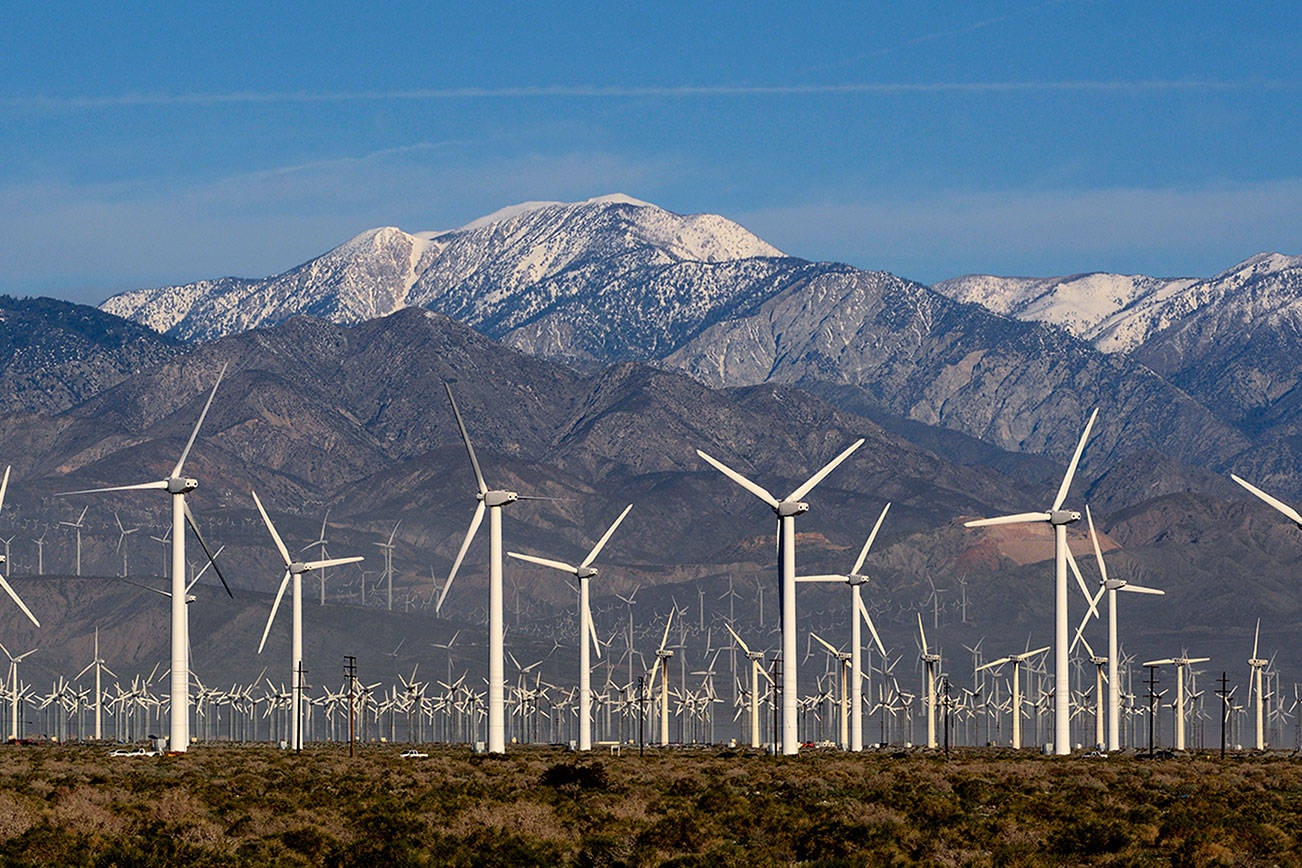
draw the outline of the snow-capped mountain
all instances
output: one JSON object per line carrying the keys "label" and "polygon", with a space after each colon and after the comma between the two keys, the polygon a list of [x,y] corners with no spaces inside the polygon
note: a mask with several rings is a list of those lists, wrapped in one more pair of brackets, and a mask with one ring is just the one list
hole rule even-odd
{"label": "snow-capped mountain", "polygon": [[[560,308],[603,306],[601,294],[619,294],[633,319],[676,299],[652,277],[682,266],[694,272],[757,258],[783,257],[781,252],[731,221],[713,214],[680,215],[618,193],[577,203],[531,202],[506,208],[451,231],[410,234],[394,227],[375,228],[290,271],[264,279],[231,278],[124,292],[103,302],[102,309],[182,339],[206,339],[273,324],[299,314],[311,314],[342,323],[366,321],[412,305],[438,310],[496,336]],[[708,307],[723,300],[694,295],[693,302]],[[724,295],[728,286],[716,281]]]}
{"label": "snow-capped mountain", "polygon": [[1173,278],[1097,273],[1060,277],[1039,278],[969,275],[936,283],[933,289],[959,301],[975,303],[1001,314],[1059,326],[1110,354],[1135,352],[1157,334],[1178,325],[1185,332],[1203,310],[1219,321],[1229,320],[1235,328],[1245,328],[1265,319],[1293,316],[1289,312],[1297,303],[1297,281],[1302,259],[1274,253],[1261,253],[1211,278]]}

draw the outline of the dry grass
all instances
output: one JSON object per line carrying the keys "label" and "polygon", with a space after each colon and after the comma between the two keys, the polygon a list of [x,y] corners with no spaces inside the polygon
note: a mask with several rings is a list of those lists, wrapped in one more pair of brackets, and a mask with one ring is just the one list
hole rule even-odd
{"label": "dry grass", "polygon": [[338,748],[317,748],[296,756],[261,747],[199,747],[183,756],[109,759],[102,748],[78,747],[0,747],[0,862],[8,864],[109,865],[582,865],[1056,865],[1302,865],[1302,763],[1286,757],[1053,759],[1005,753],[960,753],[948,762],[934,755],[816,754],[782,760],[733,752],[681,751],[583,758],[548,748],[517,748],[503,760],[472,756],[463,750],[433,749],[429,760],[400,760],[397,748],[366,748],[352,761]]}

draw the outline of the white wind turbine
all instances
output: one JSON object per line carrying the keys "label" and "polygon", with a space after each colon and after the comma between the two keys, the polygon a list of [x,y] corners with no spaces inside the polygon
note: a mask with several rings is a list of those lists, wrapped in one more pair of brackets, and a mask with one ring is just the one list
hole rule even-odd
{"label": "white wind turbine", "polygon": [[100,656],[98,642],[98,628],[96,626],[94,636],[94,659],[78,674],[74,680],[80,679],[85,673],[93,668],[95,672],[94,727],[94,737],[97,741],[102,739],[102,673],[107,672],[116,679],[116,674],[105,665],[105,661]]}
{"label": "white wind turbine", "polygon": [[795,541],[794,518],[808,511],[809,505],[801,500],[834,469],[862,445],[864,440],[860,438],[834,458],[781,501],[767,490],[700,450],[696,450],[698,455],[734,482],[769,505],[778,518],[778,570],[782,612],[782,722],[781,737],[782,753],[793,756],[799,751],[798,712],[797,645],[795,591]]}
{"label": "white wind turbine", "polygon": [[[330,508],[326,509],[318,538],[304,546],[301,550],[305,552],[313,548],[320,548],[319,559],[328,559],[326,532]],[[326,576],[326,570],[322,569],[318,575],[320,590],[320,606],[324,606],[325,600]]]}
{"label": "white wind turbine", "polygon": [[[966,528],[1019,523],[1046,522],[1053,527],[1055,536],[1055,636],[1054,750],[1057,755],[1069,755],[1071,751],[1070,738],[1070,666],[1068,640],[1067,564],[1071,557],[1066,537],[1066,526],[1079,520],[1082,516],[1079,512],[1062,508],[1097,414],[1097,407],[1091,414],[1050,509],[1045,512],[1030,512],[965,522]],[[1083,593],[1089,598],[1082,579],[1077,575]]]}
{"label": "white wind turbine", "polygon": [[522,496],[513,491],[488,488],[449,385],[445,383],[445,388],[470,460],[477,484],[476,498],[478,503],[468,530],[436,604],[436,615],[441,609],[441,605],[487,511],[489,516],[489,664],[487,748],[490,753],[505,753],[505,709],[503,599],[502,569],[503,555],[501,520],[503,507],[520,500],[539,500],[548,498]]}
{"label": "white wind turbine", "polygon": [[578,609],[579,629],[579,726],[578,750],[585,751],[591,750],[591,707],[592,693],[590,684],[591,668],[589,652],[589,641],[600,657],[601,649],[593,621],[589,603],[590,579],[598,575],[598,570],[591,565],[632,508],[630,503],[610,526],[577,567],[567,563],[514,552],[507,552],[510,557],[570,573],[578,579],[579,593]]}
{"label": "white wind turbine", "polygon": [[936,748],[938,744],[936,733],[936,712],[938,667],[941,661],[941,655],[929,651],[920,612],[917,612],[917,620],[920,640],[919,645],[920,649],[919,658],[925,665],[926,691],[925,699],[927,731],[927,748]]}
{"label": "white wind turbine", "polygon": [[81,576],[81,566],[82,540],[81,531],[84,526],[85,528],[84,519],[89,508],[85,506],[75,522],[63,521],[59,522],[60,526],[65,526],[75,530],[76,538],[76,549],[75,576]]}
{"label": "white wind turbine", "polygon": [[883,645],[862,599],[861,587],[870,579],[860,571],[891,504],[888,502],[884,507],[850,572],[844,575],[834,574],[797,577],[799,582],[847,582],[851,590],[851,662],[851,676],[850,697],[851,715],[850,750],[855,753],[863,750],[862,689],[863,680],[861,627],[860,619],[867,625],[877,648],[883,659],[887,656]]}
{"label": "white wind turbine", "polygon": [[122,554],[122,577],[129,575],[128,568],[128,552],[127,545],[129,535],[139,531],[140,527],[134,527],[130,529],[125,528],[120,521],[120,517],[116,511],[114,511],[115,522],[119,528],[119,537],[116,549]]}
{"label": "white wind turbine", "polygon": [[299,728],[300,714],[302,702],[301,677],[302,649],[302,574],[327,567],[359,562],[364,559],[359,556],[305,562],[293,560],[255,492],[251,492],[256,506],[285,565],[285,572],[279,587],[258,648],[258,654],[262,652],[277,611],[287,586],[292,578],[291,692],[293,708],[290,726],[290,748],[299,751],[302,747],[302,734]]}
{"label": "white wind turbine", "polygon": [[657,673],[663,671],[664,675],[661,680],[660,724],[661,746],[668,746],[670,742],[669,713],[668,661],[674,654],[673,650],[666,647],[672,621],[677,608],[671,609],[667,618],[664,633],[660,644],[655,653],[656,659],[647,681],[647,691],[653,691]]}
{"label": "white wind turbine", "polygon": [[75,495],[108,492],[145,490],[164,490],[171,496],[172,508],[171,539],[171,640],[169,749],[175,752],[187,751],[189,743],[188,609],[186,602],[185,526],[188,522],[209,561],[214,567],[228,594],[233,596],[198,528],[196,521],[185,500],[185,495],[198,487],[197,479],[181,476],[186,461],[226,370],[224,364],[178,461],[167,478],[158,481],[131,485],[65,492],[61,495]]}
{"label": "white wind turbine", "polygon": [[1264,734],[1264,708],[1262,678],[1263,671],[1271,661],[1258,657],[1259,647],[1260,619],[1258,619],[1254,636],[1253,653],[1248,661],[1251,672],[1250,693],[1254,707],[1255,747],[1259,751],[1265,749],[1266,745]]}
{"label": "white wind turbine", "polygon": [[1019,654],[1010,655],[988,662],[976,668],[974,672],[991,669],[1011,662],[1013,666],[1011,684],[1011,707],[1012,719],[1010,744],[1015,749],[1022,748],[1021,729],[1021,711],[1022,701],[1021,678],[1021,669],[1022,663],[1049,650],[1049,645],[1035,650],[1026,650]]}
{"label": "white wind turbine", "polygon": [[1175,665],[1177,674],[1176,682],[1175,717],[1175,750],[1184,751],[1186,748],[1184,675],[1190,665],[1196,663],[1206,662],[1211,658],[1190,658],[1185,656],[1174,658],[1168,658],[1145,662],[1140,665],[1147,667],[1152,666]]}
{"label": "white wind turbine", "polygon": [[18,737],[18,727],[20,696],[17,671],[17,664],[40,649],[34,648],[17,656],[12,655],[3,644],[0,644],[0,651],[3,651],[10,662],[8,677],[10,684],[10,701],[11,709],[9,739],[15,741]]}
{"label": "white wind turbine", "polygon": [[750,662],[750,684],[749,697],[751,734],[750,739],[750,747],[755,748],[761,747],[760,730],[759,689],[759,679],[761,675],[770,680],[772,679],[760,664],[764,657],[764,652],[752,652],[729,624],[725,623],[727,629]]}
{"label": "white wind turbine", "polygon": [[[1089,508],[1087,505],[1086,515],[1093,547],[1101,578],[1099,591],[1090,600],[1090,606],[1082,620],[1072,644],[1082,637],[1082,631],[1092,614],[1097,616],[1097,602],[1106,591],[1109,617],[1108,632],[1107,674],[1108,686],[1107,730],[1107,751],[1112,752],[1120,751],[1120,692],[1117,599],[1117,592],[1122,591],[1150,595],[1165,595],[1163,590],[1131,584],[1123,579],[1109,578]],[[1095,656],[1091,649],[1091,658]]]}

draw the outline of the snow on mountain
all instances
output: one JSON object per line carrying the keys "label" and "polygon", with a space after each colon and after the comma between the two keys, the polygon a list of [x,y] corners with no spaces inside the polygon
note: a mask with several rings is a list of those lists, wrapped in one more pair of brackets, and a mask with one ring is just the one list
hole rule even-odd
{"label": "snow on mountain", "polygon": [[933,286],[937,291],[959,301],[976,303],[996,312],[1022,319],[1056,325],[1091,343],[1104,352],[1128,352],[1139,346],[1149,334],[1169,324],[1163,313],[1166,301],[1198,281],[1190,278],[1165,279],[1139,275],[1090,273],[1064,277],[1036,278],[971,275],[944,281]]}
{"label": "snow on mountain", "polygon": [[1002,277],[987,275],[970,275],[940,282],[933,287],[939,292],[959,301],[976,303],[1003,315],[1057,325],[1108,353],[1135,353],[1155,336],[1205,312],[1221,320],[1227,317],[1244,328],[1264,318],[1293,319],[1298,309],[1297,276],[1302,267],[1302,257],[1291,257],[1276,253],[1261,253],[1211,278],[1158,278],[1146,276],[1098,273],[1048,278]]}
{"label": "snow on mountain", "polygon": [[[106,300],[101,309],[140,322],[162,333],[185,339],[207,339],[279,322],[298,314],[311,314],[343,323],[365,321],[408,306],[424,306],[455,316],[476,327],[499,333],[519,324],[532,312],[609,289],[577,281],[554,280],[548,291],[533,294],[527,305],[512,300],[536,285],[576,268],[600,270],[607,280],[623,277],[626,289],[642,281],[628,278],[632,272],[666,268],[685,263],[718,264],[759,257],[780,257],[784,254],[726,218],[711,214],[679,215],[619,193],[575,203],[529,202],[503,209],[450,232],[409,234],[395,227],[374,228],[290,271],[264,279],[227,278],[184,285],[128,291]],[[499,321],[508,309],[516,312],[511,322]]]}

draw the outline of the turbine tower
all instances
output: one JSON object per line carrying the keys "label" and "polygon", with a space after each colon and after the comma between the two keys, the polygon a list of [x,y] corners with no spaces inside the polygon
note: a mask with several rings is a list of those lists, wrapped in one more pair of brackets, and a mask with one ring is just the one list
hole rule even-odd
{"label": "turbine tower", "polygon": [[778,522],[778,571],[782,610],[782,722],[781,741],[783,755],[794,755],[799,751],[798,714],[797,646],[795,592],[795,517],[808,511],[809,505],[801,500],[834,469],[862,445],[864,441],[861,437],[783,499],[779,500],[767,490],[698,449],[697,455],[734,482],[769,505],[776,515]]}
{"label": "turbine tower", "polygon": [[332,566],[338,566],[363,561],[360,556],[303,562],[292,560],[285,544],[275,528],[256,493],[251,491],[256,506],[284,563],[285,572],[279,587],[258,648],[258,654],[262,652],[269,632],[288,583],[292,580],[291,690],[292,711],[290,725],[290,744],[292,750],[302,750],[302,734],[300,730],[300,722],[302,702],[301,668],[302,658],[302,574]]}
{"label": "turbine tower", "polygon": [[105,665],[105,661],[100,656],[98,641],[98,626],[94,633],[94,658],[73,680],[80,679],[85,673],[93,668],[95,672],[94,729],[94,737],[97,742],[102,739],[102,673],[106,672],[116,678],[116,674]]}
{"label": "turbine tower", "polygon": [[501,520],[503,507],[522,499],[535,500],[546,498],[522,496],[513,491],[488,487],[449,385],[445,383],[445,388],[472,466],[477,486],[476,498],[478,502],[469,527],[436,604],[436,614],[441,610],[441,606],[482,521],[486,510],[489,515],[489,663],[487,748],[489,753],[505,753],[504,649],[502,568],[503,552]]}
{"label": "turbine tower", "polygon": [[570,573],[578,579],[579,589],[578,620],[579,626],[579,727],[578,749],[582,751],[591,751],[591,707],[592,693],[590,684],[591,668],[589,652],[589,641],[600,657],[600,643],[597,636],[589,604],[589,580],[598,574],[598,570],[591,565],[632,508],[630,503],[577,566],[562,562],[514,552],[507,552],[510,557]]}
{"label": "turbine tower", "polygon": [[[1068,641],[1067,562],[1072,559],[1066,536],[1066,526],[1082,518],[1079,512],[1062,508],[1097,414],[1097,407],[1091,414],[1050,509],[1045,512],[1030,512],[965,522],[965,527],[980,527],[996,525],[1036,522],[1046,522],[1054,529],[1055,547],[1055,630],[1054,750],[1057,755],[1069,755],[1071,751],[1070,738],[1070,667]],[[1090,597],[1079,574],[1077,579],[1085,596]]]}
{"label": "turbine tower", "polygon": [[850,661],[851,673],[850,694],[851,716],[850,749],[853,753],[863,750],[862,688],[863,682],[861,620],[868,626],[877,649],[884,660],[887,654],[862,599],[861,587],[870,579],[860,571],[891,504],[887,502],[880,515],[850,572],[845,575],[833,574],[797,577],[797,582],[847,582],[851,590],[851,657]]}
{"label": "turbine tower", "polygon": [[661,745],[668,746],[670,742],[669,715],[668,660],[674,655],[674,651],[666,646],[674,614],[677,610],[676,607],[671,609],[667,619],[662,640],[656,651],[656,660],[647,681],[647,691],[653,690],[657,672],[663,670],[664,674],[661,681],[660,723]]}
{"label": "turbine tower", "polygon": [[169,750],[176,752],[187,751],[189,743],[189,713],[188,610],[186,599],[185,523],[189,524],[209,561],[213,566],[229,596],[233,596],[210,551],[185,500],[185,495],[197,489],[197,479],[181,476],[187,459],[226,370],[224,364],[178,461],[166,479],[132,485],[64,492],[60,496],[139,490],[158,490],[167,492],[171,496],[172,508],[171,540],[171,637]]}
{"label": "turbine tower", "polygon": [[1260,619],[1258,619],[1254,636],[1254,643],[1252,655],[1248,661],[1251,671],[1250,693],[1252,697],[1254,711],[1255,743],[1255,750],[1265,750],[1266,744],[1264,730],[1264,706],[1262,678],[1263,671],[1269,664],[1269,660],[1260,658],[1258,652],[1260,625]]}

